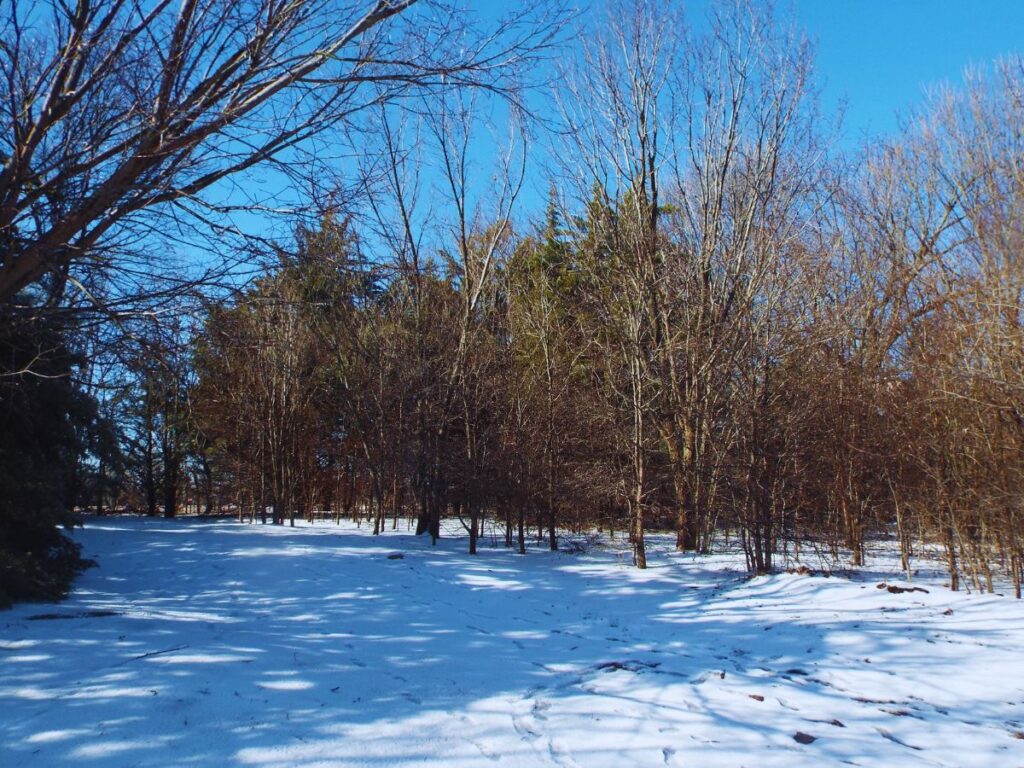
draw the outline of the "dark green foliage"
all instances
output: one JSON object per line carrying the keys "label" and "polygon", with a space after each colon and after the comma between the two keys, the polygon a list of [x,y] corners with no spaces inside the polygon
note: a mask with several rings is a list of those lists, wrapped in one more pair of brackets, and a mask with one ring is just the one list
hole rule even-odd
{"label": "dark green foliage", "polygon": [[74,576],[91,563],[81,558],[78,547],[60,529],[73,527],[75,520],[72,512],[81,456],[96,420],[95,402],[75,387],[70,376],[77,362],[69,350],[59,329],[49,322],[23,321],[9,313],[0,319],[0,605],[20,600],[54,600],[65,595]]}

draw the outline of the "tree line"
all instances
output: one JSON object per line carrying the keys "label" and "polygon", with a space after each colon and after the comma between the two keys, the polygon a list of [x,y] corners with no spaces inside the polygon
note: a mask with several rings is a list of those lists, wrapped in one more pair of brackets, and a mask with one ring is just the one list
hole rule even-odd
{"label": "tree line", "polygon": [[[951,587],[990,590],[1004,577],[1021,593],[1020,481],[1024,463],[1021,202],[1024,198],[1024,64],[1014,58],[937,95],[893,136],[853,151],[837,148],[835,128],[819,104],[808,40],[763,2],[717,3],[702,26],[689,27],[673,4],[621,1],[583,18],[579,46],[564,49],[547,91],[557,127],[547,153],[550,190],[542,213],[522,216],[528,138],[544,126],[522,126],[513,107],[508,138],[481,140],[479,90],[455,88],[434,92],[411,113],[384,103],[373,106],[372,174],[341,203],[331,195],[290,236],[263,244],[270,265],[240,290],[203,292],[193,322],[168,322],[155,312],[130,321],[133,345],[121,344],[110,382],[95,368],[103,354],[86,355],[109,397],[37,376],[31,387],[56,386],[90,413],[83,438],[68,442],[77,507],[174,515],[181,507],[279,524],[326,515],[364,520],[377,533],[413,520],[417,533],[438,539],[443,519],[462,521],[471,554],[488,534],[524,553],[532,537],[555,549],[563,532],[601,530],[629,538],[636,566],[646,567],[645,532],[674,530],[679,550],[709,552],[726,538],[740,542],[752,573],[765,573],[796,558],[863,565],[871,541],[892,537],[909,578],[922,548],[944,551]],[[69,368],[103,333],[82,334],[88,342],[66,335],[39,359]],[[436,178],[420,179],[428,156]],[[33,412],[7,405],[7,418]]]}

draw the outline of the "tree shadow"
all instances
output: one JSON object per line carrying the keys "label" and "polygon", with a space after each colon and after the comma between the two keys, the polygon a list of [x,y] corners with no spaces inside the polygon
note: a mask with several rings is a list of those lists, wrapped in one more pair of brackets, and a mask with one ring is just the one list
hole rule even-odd
{"label": "tree shadow", "polygon": [[[621,563],[613,546],[574,555],[534,552],[524,558],[498,547],[468,557],[460,540],[443,538],[437,546],[403,532],[376,537],[327,525],[293,529],[211,522],[106,519],[92,521],[80,538],[101,566],[86,574],[69,600],[54,611],[63,620],[33,620],[40,606],[20,606],[0,615],[0,740],[3,765],[352,765],[474,764],[669,765],[703,755],[736,766],[760,752],[759,765],[787,765],[824,759],[867,763],[919,752],[920,722],[971,743],[971,728],[1009,728],[1005,690],[962,691],[934,674],[920,654],[926,648],[941,660],[982,653],[1011,657],[1022,649],[1011,624],[979,626],[941,613],[947,603],[964,606],[963,596],[886,593],[844,580],[785,575],[747,579],[731,559],[677,555],[655,537],[651,569],[641,572]],[[819,740],[807,746],[793,741],[794,730],[813,732]],[[930,745],[932,758],[956,746],[944,741]]]}

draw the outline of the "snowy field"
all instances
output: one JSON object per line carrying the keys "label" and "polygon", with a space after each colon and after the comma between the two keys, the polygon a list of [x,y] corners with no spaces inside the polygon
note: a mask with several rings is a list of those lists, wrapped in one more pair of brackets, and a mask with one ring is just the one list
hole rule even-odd
{"label": "snowy field", "polygon": [[633,570],[618,543],[579,554],[532,552],[526,558],[496,547],[468,557],[463,540],[428,541],[393,531],[375,539],[365,530],[321,524],[290,529],[230,522],[94,519],[75,535],[101,566],[85,573],[66,603],[22,606],[0,613],[0,766],[546,766],[886,766],[1024,766],[1024,604],[1009,597],[955,594],[941,587],[941,576],[914,580],[925,591],[891,593],[877,584],[904,584],[877,562],[852,579],[783,574],[747,580],[736,557],[702,558],[671,553],[668,539],[653,538],[648,571]]}

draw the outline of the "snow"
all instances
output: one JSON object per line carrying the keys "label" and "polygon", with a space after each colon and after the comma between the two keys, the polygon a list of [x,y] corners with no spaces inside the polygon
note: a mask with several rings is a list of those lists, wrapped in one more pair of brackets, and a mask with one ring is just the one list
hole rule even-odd
{"label": "snow", "polygon": [[702,557],[672,553],[668,537],[651,537],[648,571],[630,567],[621,542],[601,542],[580,554],[532,552],[523,558],[498,546],[469,557],[462,539],[442,539],[436,547],[403,531],[374,537],[365,529],[323,523],[291,529],[237,523],[94,518],[76,536],[101,566],[84,573],[70,599],[59,605],[22,605],[0,614],[0,766],[19,766],[524,766],[960,766],[1024,765],[1024,605],[1008,596],[950,593],[937,573],[926,573],[912,583],[928,592],[891,593],[876,584],[902,584],[887,558],[848,578],[782,574],[747,580],[737,555]]}

